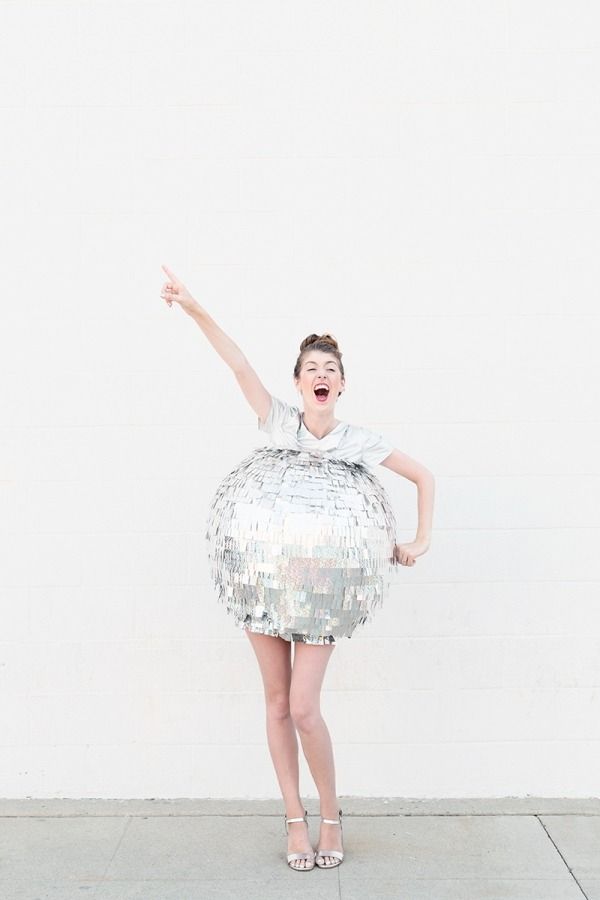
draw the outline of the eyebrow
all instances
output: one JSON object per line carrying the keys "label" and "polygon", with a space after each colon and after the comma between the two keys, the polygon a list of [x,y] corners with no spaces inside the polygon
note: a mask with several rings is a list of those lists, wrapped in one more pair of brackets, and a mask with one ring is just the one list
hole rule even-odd
{"label": "eyebrow", "polygon": [[[307,360],[306,362],[305,360],[305,365],[312,364],[310,363],[317,365],[317,361],[313,360]],[[337,362],[333,360],[329,360],[324,364],[327,365],[331,364],[337,366]]]}

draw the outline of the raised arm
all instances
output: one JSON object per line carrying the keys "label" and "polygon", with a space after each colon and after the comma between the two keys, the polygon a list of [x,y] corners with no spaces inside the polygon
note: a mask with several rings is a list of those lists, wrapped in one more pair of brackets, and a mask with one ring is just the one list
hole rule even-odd
{"label": "raised arm", "polygon": [[223,331],[209,314],[195,300],[185,286],[166,266],[161,265],[170,280],[163,285],[161,296],[170,307],[176,301],[188,315],[196,321],[216,351],[232,370],[249,404],[259,418],[264,422],[268,415],[271,405],[271,395],[266,389],[238,345]]}

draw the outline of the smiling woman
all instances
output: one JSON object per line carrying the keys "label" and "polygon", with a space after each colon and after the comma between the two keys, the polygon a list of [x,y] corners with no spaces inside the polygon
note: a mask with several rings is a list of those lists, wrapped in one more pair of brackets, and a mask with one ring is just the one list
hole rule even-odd
{"label": "smiling woman", "polygon": [[[210,569],[218,595],[247,636],[257,656],[264,684],[268,741],[285,804],[285,825],[296,823],[288,833],[288,866],[298,871],[337,866],[343,861],[341,811],[336,795],[332,743],[320,709],[320,693],[324,674],[337,638],[350,637],[357,626],[369,620],[372,610],[382,604],[396,557],[395,520],[386,492],[370,469],[387,461],[416,478],[423,471],[419,464],[401,455],[384,437],[365,428],[336,420],[333,409],[345,388],[345,374],[337,341],[331,334],[311,334],[302,341],[293,372],[293,385],[303,399],[303,412],[268,391],[236,343],[230,339],[171,272],[163,266],[170,280],[161,294],[169,305],[177,301],[196,321],[218,353],[230,367],[258,421],[258,428],[269,435],[273,446],[257,448],[222,479],[210,503],[205,537]],[[306,827],[307,821],[299,791],[296,730],[300,734],[304,751],[320,796],[321,828],[317,852],[311,846]],[[418,510],[423,523],[428,521],[433,494],[428,492]],[[402,547],[402,563],[412,565],[415,559]],[[428,548],[408,545],[418,556]]]}

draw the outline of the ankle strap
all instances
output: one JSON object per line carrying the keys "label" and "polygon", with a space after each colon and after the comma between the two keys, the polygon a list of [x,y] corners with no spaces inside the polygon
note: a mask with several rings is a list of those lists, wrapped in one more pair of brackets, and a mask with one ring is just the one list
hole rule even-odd
{"label": "ankle strap", "polygon": [[339,824],[340,820],[338,819],[334,820],[321,817],[321,821],[324,823],[331,824]]}
{"label": "ankle strap", "polygon": [[342,811],[343,810],[339,809],[338,814],[339,818],[335,820],[322,817],[321,816],[321,821],[328,824],[341,824]]}
{"label": "ankle strap", "polygon": [[287,823],[300,822],[307,821],[307,816],[308,814],[306,808],[304,811],[304,816],[300,817],[286,818],[284,813],[285,822]]}

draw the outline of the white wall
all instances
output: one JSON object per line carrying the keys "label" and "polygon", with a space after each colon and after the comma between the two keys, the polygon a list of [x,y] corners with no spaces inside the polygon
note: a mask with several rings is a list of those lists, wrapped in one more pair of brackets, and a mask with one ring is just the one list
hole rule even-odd
{"label": "white wall", "polygon": [[[598,797],[600,726],[598,323],[600,10],[593,2],[242,2],[0,2],[0,145],[2,280],[0,351],[0,797],[279,797],[265,737],[262,685],[251,645],[216,601],[205,558],[204,531],[208,502],[220,479],[264,438],[234,379],[192,319],[160,300],[163,262],[172,268],[245,352],[272,393],[295,403],[291,372],[301,339],[313,331],[332,330],[343,347],[348,389],[335,411],[340,418],[376,429],[435,472],[437,494],[431,550],[411,568],[404,567],[377,620],[337,647],[327,672],[322,707],[334,741],[339,795]],[[392,495],[404,541],[415,536],[415,486],[381,467],[376,472]],[[302,757],[302,792],[315,795]]]}

